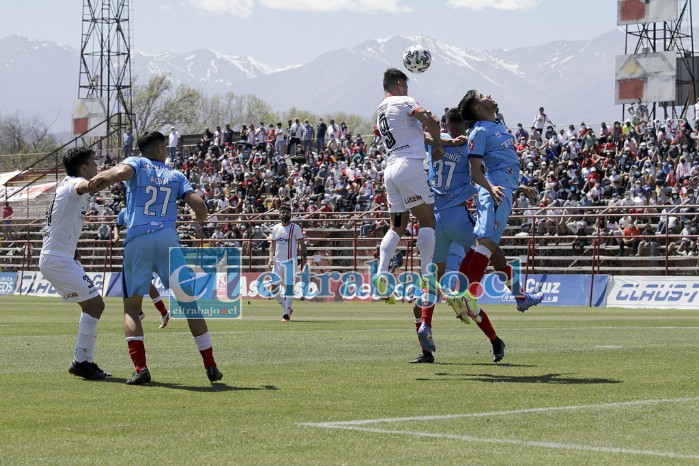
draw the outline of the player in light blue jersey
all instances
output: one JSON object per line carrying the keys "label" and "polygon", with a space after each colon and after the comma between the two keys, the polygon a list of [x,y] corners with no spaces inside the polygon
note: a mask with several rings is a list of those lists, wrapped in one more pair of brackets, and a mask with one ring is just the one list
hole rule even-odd
{"label": "player in light blue jersey", "polygon": [[[167,327],[171,317],[163,301],[157,288],[151,283],[149,290],[149,295],[154,305],[161,315],[161,319],[159,327],[161,329]],[[125,227],[127,224],[127,212],[126,208],[122,208],[119,213],[116,220],[113,233],[113,240],[115,243],[118,239],[118,233],[119,229]],[[144,320],[145,316],[142,309],[139,314],[140,320]]]}
{"label": "player in light blue jersey", "polygon": [[[461,252],[461,259],[465,255],[464,250],[470,249],[474,240],[474,220],[467,209],[467,201],[478,192],[472,183],[469,161],[466,148],[457,144],[466,139],[466,124],[457,108],[448,110],[446,117],[447,134],[442,134],[444,154],[436,161],[429,157],[429,178],[435,201],[436,239],[434,262],[437,267],[437,279],[441,278],[447,269],[451,271],[459,271],[458,264],[448,269],[448,259],[452,258],[454,250]],[[418,336],[423,353],[410,363],[429,363],[435,361],[432,352],[436,349],[432,336],[432,318],[435,304],[425,305],[421,308],[415,303],[414,312]],[[486,313],[481,310],[478,325],[492,343],[495,363],[501,360],[504,355],[504,344],[494,331]],[[456,299],[447,297],[447,302],[458,311],[457,316],[461,312]],[[469,323],[470,319],[466,316],[461,316],[464,322]]]}
{"label": "player in light blue jersey", "polygon": [[[514,138],[496,117],[498,105],[491,97],[471,89],[459,103],[459,109],[463,118],[473,125],[468,140],[468,153],[473,180],[478,186],[478,215],[474,232],[478,240],[478,246],[470,249],[460,267],[460,271],[467,277],[469,285],[464,294],[464,301],[459,300],[464,306],[464,311],[477,322],[479,317],[479,308],[475,299],[482,291],[480,284],[492,254],[496,270],[504,268],[507,276],[508,286],[512,286],[512,267],[507,264],[497,264],[505,258],[499,247],[500,239],[504,231],[512,209],[514,191],[519,188],[519,161],[514,146]],[[523,295],[520,290],[512,290],[517,302],[517,308],[522,312],[543,300],[543,294]]]}
{"label": "player in light blue jersey", "polygon": [[[126,182],[127,228],[124,250],[122,277],[125,317],[124,327],[130,355],[136,369],[127,383],[137,385],[151,382],[151,377],[146,362],[143,331],[139,316],[142,305],[142,297],[149,293],[153,271],[159,275],[165,288],[170,288],[169,262],[170,248],[179,248],[179,238],[175,228],[177,217],[176,200],[181,199],[193,209],[199,223],[205,222],[207,215],[207,208],[202,198],[196,194],[183,174],[166,166],[164,162],[167,157],[167,139],[159,131],[144,134],[137,142],[142,156],[127,158],[120,164],[99,174],[90,180],[91,191],[101,189],[121,181]],[[223,378],[214,361],[211,339],[205,319],[188,319],[189,327],[202,357],[208,378],[212,383]],[[184,266],[184,255],[180,252],[180,260]]]}

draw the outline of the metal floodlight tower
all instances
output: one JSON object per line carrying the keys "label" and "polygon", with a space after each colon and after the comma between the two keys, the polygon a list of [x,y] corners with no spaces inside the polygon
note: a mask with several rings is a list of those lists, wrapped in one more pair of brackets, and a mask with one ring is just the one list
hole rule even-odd
{"label": "metal floodlight tower", "polygon": [[[678,2],[677,9],[677,18],[671,21],[630,24],[625,25],[626,33],[625,54],[638,54],[675,51],[677,56],[676,93],[675,101],[665,102],[651,102],[653,106],[649,110],[651,118],[658,118],[659,106],[663,109],[663,118],[685,118],[699,96],[697,94],[698,89],[697,80],[699,76],[699,62],[695,56],[693,36],[692,0],[668,0]],[[624,105],[622,113],[627,109]]]}
{"label": "metal floodlight tower", "polygon": [[131,33],[130,20],[132,11],[128,0],[83,0],[82,31],[79,84],[79,99],[92,98],[100,98],[104,104],[108,130],[108,134],[132,128],[132,96]]}

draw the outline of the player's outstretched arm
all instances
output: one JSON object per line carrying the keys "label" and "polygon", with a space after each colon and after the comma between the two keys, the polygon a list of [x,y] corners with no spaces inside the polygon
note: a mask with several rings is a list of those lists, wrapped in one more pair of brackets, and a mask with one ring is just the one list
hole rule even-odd
{"label": "player's outstretched arm", "polygon": [[[446,147],[461,146],[466,144],[468,140],[468,137],[463,135],[453,139],[441,139],[441,146]],[[425,144],[432,146],[433,142],[432,136],[426,133],[425,134]]]}
{"label": "player's outstretched arm", "polygon": [[427,132],[430,136],[432,140],[432,157],[434,161],[439,160],[443,154],[441,139],[441,132],[439,124],[427,110],[420,108],[413,115],[413,117],[423,124]]}
{"label": "player's outstretched arm", "polygon": [[473,181],[477,184],[486,189],[497,206],[499,204],[503,195],[501,186],[492,185],[485,177],[485,172],[482,159],[475,157],[470,157],[469,159],[472,177]]}
{"label": "player's outstretched arm", "polygon": [[196,221],[200,223],[204,223],[208,215],[208,210],[204,201],[198,194],[192,192],[187,195],[184,198],[185,203],[191,208],[192,208],[195,214]]}
{"label": "player's outstretched arm", "polygon": [[114,167],[99,173],[88,181],[86,188],[88,189],[84,192],[97,192],[118,182],[125,181],[133,177],[135,173],[134,169],[130,166],[125,164],[119,164]]}

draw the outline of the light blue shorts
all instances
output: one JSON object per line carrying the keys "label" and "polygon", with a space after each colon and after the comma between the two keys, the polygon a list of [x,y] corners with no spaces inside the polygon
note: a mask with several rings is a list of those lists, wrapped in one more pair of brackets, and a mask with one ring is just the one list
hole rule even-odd
{"label": "light blue shorts", "polygon": [[478,186],[478,202],[477,209],[478,215],[475,226],[474,233],[477,238],[486,239],[491,240],[498,245],[507,225],[512,210],[513,202],[513,188],[503,188],[503,196],[500,204],[496,206],[485,188]]}
{"label": "light blue shorts", "polygon": [[466,254],[464,247],[457,243],[453,242],[449,250],[449,255],[446,264],[446,268],[445,272],[458,272],[462,261]]}
{"label": "light blue shorts", "polygon": [[474,220],[464,205],[449,208],[435,211],[436,226],[435,231],[435,247],[433,259],[435,263],[447,262],[450,253],[450,249],[452,242],[456,242],[464,249],[470,249],[473,243],[474,237]]}
{"label": "light blue shorts", "polygon": [[[179,248],[179,238],[176,231],[171,228],[150,234],[138,236],[132,239],[125,245],[124,250],[122,275],[123,297],[143,296],[148,295],[154,272],[159,276],[165,289],[170,288],[170,247]],[[185,265],[185,258],[180,251],[179,256],[175,252],[175,261],[181,255],[181,265]],[[172,270],[178,268],[176,263]]]}

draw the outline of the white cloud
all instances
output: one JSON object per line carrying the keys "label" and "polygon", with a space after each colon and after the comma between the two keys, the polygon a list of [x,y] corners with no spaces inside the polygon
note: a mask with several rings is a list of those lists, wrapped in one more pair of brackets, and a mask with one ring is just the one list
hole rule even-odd
{"label": "white cloud", "polygon": [[171,11],[172,7],[173,6],[169,3],[168,3],[160,6],[161,11],[167,12]]}
{"label": "white cloud", "polygon": [[412,8],[400,5],[401,0],[259,0],[260,4],[271,9],[303,11],[314,12],[348,11],[395,12],[407,12],[412,11]]}
{"label": "white cloud", "polygon": [[274,10],[313,12],[355,11],[372,12],[397,13],[409,12],[414,9],[400,4],[404,0],[190,0],[189,3],[193,6],[208,12],[227,13],[242,17],[248,17],[252,15],[256,6],[259,6]]}
{"label": "white cloud", "polygon": [[538,6],[541,2],[541,0],[448,0],[447,4],[455,8],[464,8],[479,11],[489,8],[512,11],[529,10]]}
{"label": "white cloud", "polygon": [[251,16],[253,12],[254,0],[189,0],[189,3],[195,7],[208,12],[217,13],[227,13],[242,17],[247,17]]}

